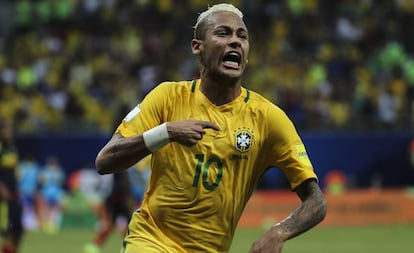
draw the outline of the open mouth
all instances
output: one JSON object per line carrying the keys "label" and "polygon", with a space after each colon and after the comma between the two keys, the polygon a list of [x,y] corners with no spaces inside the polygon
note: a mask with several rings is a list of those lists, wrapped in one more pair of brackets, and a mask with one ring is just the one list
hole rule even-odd
{"label": "open mouth", "polygon": [[238,52],[232,51],[228,53],[223,57],[223,63],[225,67],[238,70],[239,68],[240,70],[241,56]]}

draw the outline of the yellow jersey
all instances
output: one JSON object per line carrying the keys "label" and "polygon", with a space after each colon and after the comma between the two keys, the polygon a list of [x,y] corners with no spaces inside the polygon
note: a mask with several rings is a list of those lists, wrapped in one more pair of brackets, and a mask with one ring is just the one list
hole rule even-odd
{"label": "yellow jersey", "polygon": [[243,87],[240,96],[231,102],[218,107],[210,102],[199,89],[201,80],[193,81],[169,82],[161,83],[151,92],[125,118],[116,130],[124,137],[134,136],[159,125],[164,122],[193,119],[215,122],[220,127],[220,131],[205,129],[206,133],[199,143],[190,147],[171,142],[152,154],[152,172],[148,188],[141,207],[132,217],[129,227],[129,235],[125,238],[126,251],[138,241],[156,244],[158,249],[167,252],[229,252],[236,227],[245,206],[267,168],[276,167],[283,171],[293,189],[307,179],[312,178],[317,179],[303,144],[294,126],[285,113],[278,107],[258,94]]}

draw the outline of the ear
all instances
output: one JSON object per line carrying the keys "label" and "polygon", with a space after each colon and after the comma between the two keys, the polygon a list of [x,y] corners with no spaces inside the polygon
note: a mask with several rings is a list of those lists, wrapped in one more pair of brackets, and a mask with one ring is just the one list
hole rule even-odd
{"label": "ear", "polygon": [[191,42],[192,53],[195,55],[200,55],[201,51],[202,43],[202,41],[198,39],[193,39]]}

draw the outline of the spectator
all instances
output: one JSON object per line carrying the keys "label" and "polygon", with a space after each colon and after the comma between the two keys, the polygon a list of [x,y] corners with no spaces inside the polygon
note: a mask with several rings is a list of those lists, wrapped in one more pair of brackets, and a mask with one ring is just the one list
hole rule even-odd
{"label": "spectator", "polygon": [[[0,45],[0,115],[18,122],[18,131],[33,133],[49,130],[58,131],[99,131],[107,134],[116,120],[116,108],[125,103],[131,106],[151,89],[153,83],[168,79],[190,79],[196,77],[197,71],[189,66],[194,65],[186,43],[191,38],[176,33],[176,29],[192,29],[187,24],[188,17],[197,15],[194,10],[205,5],[200,1],[187,0],[174,4],[180,11],[172,7],[171,1],[162,2],[140,1],[59,1],[53,4],[42,0],[37,6],[29,1],[18,1],[8,7],[16,10],[16,17]],[[400,112],[395,115],[397,124],[387,124],[390,130],[409,130],[413,123],[413,52],[411,46],[414,41],[414,35],[408,30],[412,25],[412,5],[402,1],[386,1],[374,4],[370,1],[357,2],[349,0],[337,2],[315,1],[275,1],[264,0],[260,4],[247,1],[238,1],[250,20],[252,35],[260,46],[252,49],[250,67],[262,70],[246,74],[245,83],[251,83],[251,89],[259,91],[272,101],[277,103],[305,130],[319,129],[332,131],[345,129],[354,130],[367,129],[371,131],[383,129],[384,121],[379,117],[374,118],[366,115],[383,115],[394,110],[393,104],[386,101],[377,106],[377,100],[390,100],[384,95],[372,91],[383,89],[381,81],[389,78],[394,68],[401,68],[401,78],[398,82],[397,98],[403,99]],[[362,94],[358,75],[360,71],[368,72],[373,82],[367,93]],[[161,59],[171,59],[175,64],[167,71]],[[73,127],[74,121],[82,125],[82,129]],[[126,92],[137,86],[136,92]],[[34,20],[34,14],[42,18]]]}

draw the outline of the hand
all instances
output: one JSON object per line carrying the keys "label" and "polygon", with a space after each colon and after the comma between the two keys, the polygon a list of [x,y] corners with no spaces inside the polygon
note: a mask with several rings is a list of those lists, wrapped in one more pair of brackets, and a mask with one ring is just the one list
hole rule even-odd
{"label": "hand", "polygon": [[220,130],[220,127],[213,123],[209,121],[193,120],[185,120],[179,121],[167,122],[167,129],[169,134],[170,140],[181,144],[187,146],[192,146],[198,143],[203,137],[205,133],[205,129],[212,129],[218,131]]}
{"label": "hand", "polygon": [[262,235],[259,239],[254,242],[249,252],[250,253],[281,253],[284,243],[285,240],[282,238],[282,234],[280,234],[276,227],[272,227],[271,229]]}

